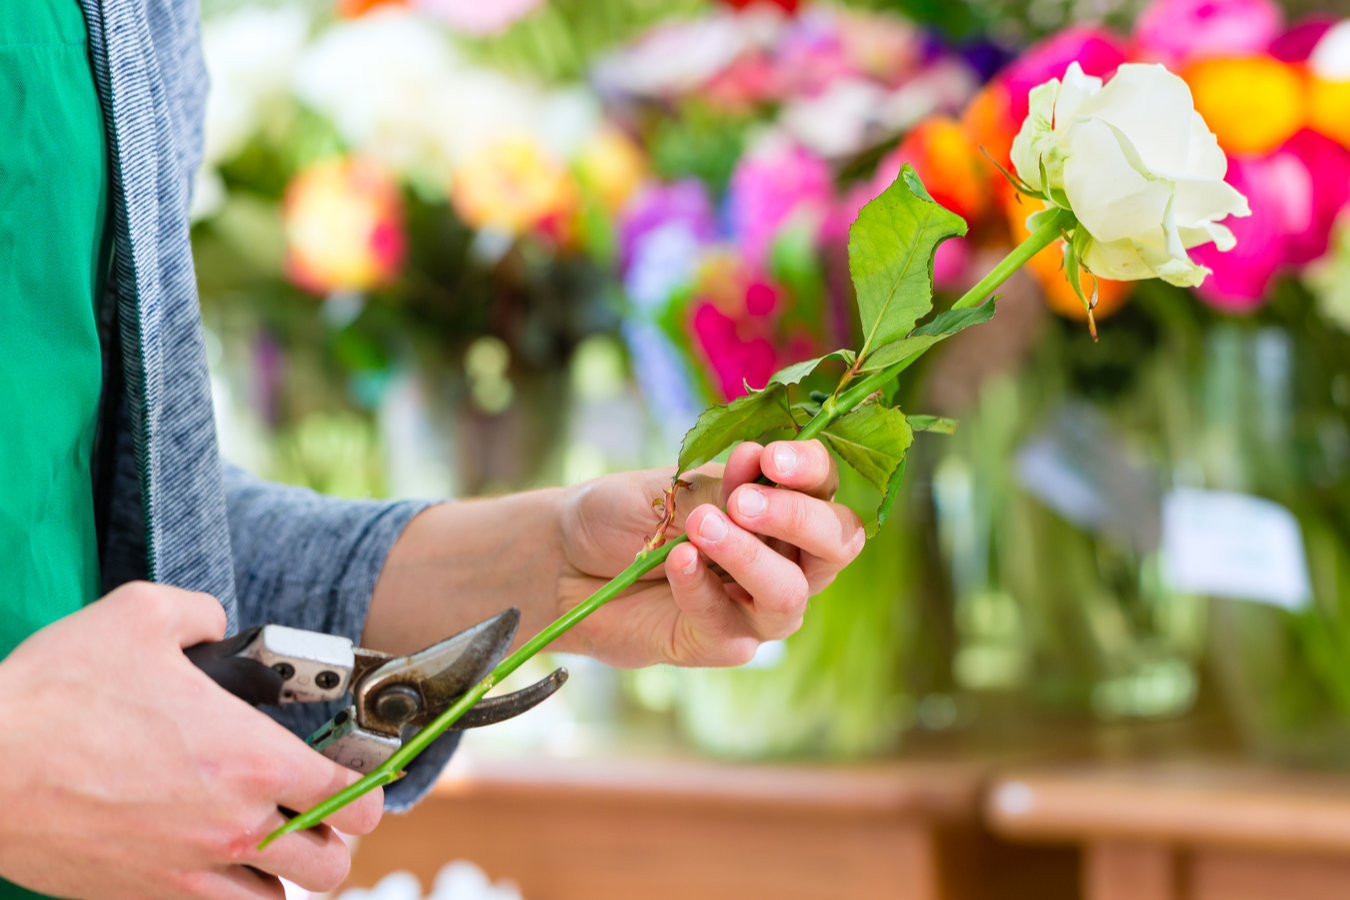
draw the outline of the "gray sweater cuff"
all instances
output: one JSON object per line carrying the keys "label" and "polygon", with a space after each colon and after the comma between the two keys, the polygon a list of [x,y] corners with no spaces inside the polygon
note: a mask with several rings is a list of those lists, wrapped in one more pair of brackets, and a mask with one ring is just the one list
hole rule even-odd
{"label": "gray sweater cuff", "polygon": [[[374,588],[388,554],[410,520],[433,503],[421,501],[386,502],[338,500],[303,489],[264,482],[230,465],[225,475],[241,629],[257,624],[274,623],[347,637],[359,643]],[[410,765],[404,778],[385,788],[385,808],[404,812],[429,791],[458,744],[458,733],[452,732],[439,739]],[[302,738],[311,734],[345,706],[340,702],[328,704],[297,704],[267,711],[278,721]]]}

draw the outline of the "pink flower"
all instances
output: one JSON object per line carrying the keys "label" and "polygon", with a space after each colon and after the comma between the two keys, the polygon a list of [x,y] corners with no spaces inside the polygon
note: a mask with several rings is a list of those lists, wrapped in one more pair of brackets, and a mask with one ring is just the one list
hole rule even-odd
{"label": "pink flower", "polygon": [[1086,75],[1109,78],[1127,58],[1127,49],[1124,40],[1108,29],[1087,25],[1069,27],[1051,37],[1032,46],[997,76],[1009,92],[1011,121],[1021,124],[1028,114],[1028,96],[1031,89],[1053,78],[1062,78],[1070,63],[1077,61]]}
{"label": "pink flower", "polygon": [[1272,41],[1268,49],[1271,56],[1285,63],[1301,63],[1307,61],[1313,50],[1329,29],[1339,21],[1335,16],[1324,14],[1313,14],[1295,23]]}
{"label": "pink flower", "polygon": [[452,30],[468,35],[485,36],[501,32],[539,6],[542,0],[466,0],[413,0],[412,7],[443,20]]}
{"label": "pink flower", "polygon": [[787,93],[815,94],[823,90],[834,80],[858,74],[845,51],[845,46],[838,25],[833,16],[816,13],[803,15],[792,22],[775,49],[774,60],[779,82]]}
{"label": "pink flower", "polygon": [[818,223],[828,213],[833,197],[832,177],[828,166],[823,160],[797,145],[784,143],[774,145],[741,158],[731,180],[728,198],[730,224],[750,268],[761,268],[776,235],[789,222],[802,216],[813,217]]}
{"label": "pink flower", "polygon": [[1253,55],[1263,53],[1283,29],[1283,14],[1279,5],[1271,0],[1156,0],[1140,14],[1136,22],[1135,37],[1141,53],[1148,59],[1170,64],[1197,57]]}
{"label": "pink flower", "polygon": [[1232,157],[1225,180],[1247,196],[1253,215],[1225,222],[1238,240],[1235,249],[1219,253],[1212,244],[1190,250],[1193,260],[1214,270],[1197,292],[1211,306],[1230,312],[1248,312],[1264,304],[1272,281],[1282,270],[1309,262],[1326,252],[1333,224],[1339,211],[1350,201],[1350,153],[1338,144],[1312,130],[1301,131],[1275,151],[1263,157]]}
{"label": "pink flower", "polygon": [[712,369],[718,386],[725,398],[732,399],[746,394],[746,384],[755,389],[763,388],[777,367],[777,355],[772,344],[766,337],[754,335],[742,336],[737,321],[724,313],[711,302],[703,302],[695,308],[692,321],[695,336]]}

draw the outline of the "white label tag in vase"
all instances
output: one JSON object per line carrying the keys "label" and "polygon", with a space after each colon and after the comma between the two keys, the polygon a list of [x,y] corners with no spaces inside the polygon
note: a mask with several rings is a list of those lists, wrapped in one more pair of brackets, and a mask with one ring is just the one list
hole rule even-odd
{"label": "white label tag in vase", "polygon": [[1311,599],[1311,591],[1300,525],[1290,510],[1272,501],[1244,494],[1186,488],[1174,490],[1164,498],[1162,509],[1162,540],[1164,571],[1169,587],[1180,592],[1262,602],[1293,610],[1305,609]]}

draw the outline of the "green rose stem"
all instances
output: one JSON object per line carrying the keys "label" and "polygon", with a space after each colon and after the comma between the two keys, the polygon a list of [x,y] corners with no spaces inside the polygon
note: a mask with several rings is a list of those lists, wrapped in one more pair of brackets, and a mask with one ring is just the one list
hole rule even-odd
{"label": "green rose stem", "polygon": [[[576,607],[564,614],[498,664],[496,668],[383,763],[356,783],[330,797],[308,811],[293,818],[266,837],[258,847],[263,850],[278,837],[315,826],[340,809],[370,791],[400,779],[403,769],[494,687],[540,651],[586,617],[633,585],[640,577],[663,563],[673,548],[689,539],[683,534],[660,547],[640,552],[626,569]],[[1059,215],[1036,230],[952,306],[958,309],[978,304],[1038,251],[1061,237],[1062,228],[1071,227],[1072,215],[1063,210]],[[818,414],[792,439],[802,441],[814,438],[837,418],[855,408],[912,364],[922,351],[866,376],[837,397],[826,400]]]}

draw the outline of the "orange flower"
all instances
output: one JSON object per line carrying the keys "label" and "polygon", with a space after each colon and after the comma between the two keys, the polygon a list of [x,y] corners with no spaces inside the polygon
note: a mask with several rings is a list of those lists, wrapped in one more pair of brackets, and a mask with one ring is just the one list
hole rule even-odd
{"label": "orange flower", "polygon": [[977,93],[967,106],[961,118],[961,126],[979,158],[987,190],[1003,204],[1013,199],[1014,189],[983,154],[988,153],[990,158],[1008,170],[1012,169],[1010,154],[1011,146],[1020,126],[1013,118],[1009,93],[999,81],[991,81]]}
{"label": "orange flower", "polygon": [[345,18],[356,18],[375,8],[383,6],[406,6],[406,0],[338,0],[337,7],[338,14]]}
{"label": "orange flower", "polygon": [[970,222],[976,222],[988,209],[989,195],[986,169],[993,169],[956,120],[945,116],[937,116],[924,121],[911,131],[896,151],[892,167],[898,173],[900,163],[911,163],[934,199],[940,204]]}
{"label": "orange flower", "polygon": [[1274,149],[1307,124],[1308,116],[1307,92],[1304,77],[1297,68],[1269,57],[1211,59],[1198,62],[1188,67],[1183,74],[1192,91],[1195,107],[1216,136],[1220,147],[1230,153],[1265,153]]}
{"label": "orange flower", "polygon": [[395,183],[381,168],[366,159],[334,158],[317,163],[301,171],[288,186],[282,210],[286,247],[286,270],[291,281],[306,290],[320,295],[339,290],[365,291],[384,285],[396,277],[405,259],[406,247],[400,194]]}

